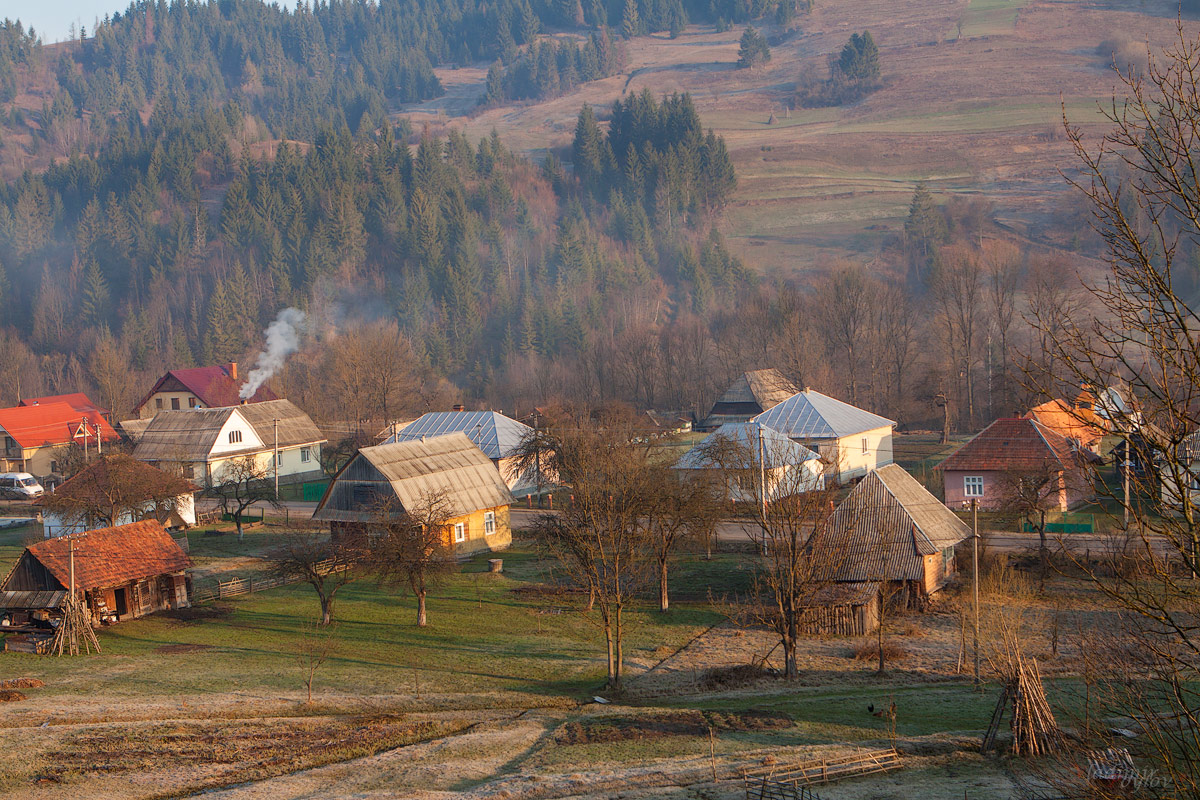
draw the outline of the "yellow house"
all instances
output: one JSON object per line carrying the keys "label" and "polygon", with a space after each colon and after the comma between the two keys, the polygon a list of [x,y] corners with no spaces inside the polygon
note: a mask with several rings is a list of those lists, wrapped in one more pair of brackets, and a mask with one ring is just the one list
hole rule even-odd
{"label": "yellow house", "polygon": [[119,436],[98,410],[80,410],[65,402],[50,402],[0,409],[0,472],[27,472],[41,478],[61,471],[58,462],[60,448],[71,445],[85,446],[93,452],[119,440]]}
{"label": "yellow house", "polygon": [[352,534],[371,522],[383,506],[397,507],[397,514],[414,510],[431,496],[440,496],[448,505],[450,515],[445,524],[446,537],[458,556],[507,548],[512,541],[508,510],[513,498],[497,467],[464,433],[456,433],[362,448],[334,478],[313,514],[313,520],[328,522],[334,535]]}

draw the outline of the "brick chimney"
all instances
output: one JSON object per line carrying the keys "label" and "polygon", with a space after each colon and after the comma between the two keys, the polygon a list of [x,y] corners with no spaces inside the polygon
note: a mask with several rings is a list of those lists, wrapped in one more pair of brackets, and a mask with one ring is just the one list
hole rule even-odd
{"label": "brick chimney", "polygon": [[236,382],[238,378],[237,362],[229,362],[228,367],[228,372],[232,380]]}

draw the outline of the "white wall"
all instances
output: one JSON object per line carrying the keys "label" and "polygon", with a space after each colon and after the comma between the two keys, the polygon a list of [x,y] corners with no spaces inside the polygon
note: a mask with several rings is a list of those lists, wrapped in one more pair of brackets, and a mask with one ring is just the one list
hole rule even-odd
{"label": "white wall", "polygon": [[[864,476],[873,469],[893,463],[893,426],[886,426],[850,436],[838,439],[837,472],[839,483]],[[866,442],[866,453],[863,446],[864,438]]]}

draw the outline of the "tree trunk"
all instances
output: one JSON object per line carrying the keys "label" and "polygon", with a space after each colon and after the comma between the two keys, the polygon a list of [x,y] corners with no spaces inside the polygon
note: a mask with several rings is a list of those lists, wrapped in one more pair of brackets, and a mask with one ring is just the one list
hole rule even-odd
{"label": "tree trunk", "polygon": [[235,513],[234,518],[239,542],[243,540],[243,523],[241,514],[240,512],[236,514]]}
{"label": "tree trunk", "polygon": [[615,613],[614,639],[615,643],[615,654],[614,658],[615,680],[614,688],[620,691],[622,683],[623,670],[622,609],[618,606]]}
{"label": "tree trunk", "polygon": [[417,593],[417,623],[418,627],[424,627],[427,625],[426,604],[426,592],[423,590]]}
{"label": "tree trunk", "polygon": [[605,634],[607,650],[607,688],[614,689],[619,687],[619,680],[615,665],[615,652],[613,632],[611,623],[605,622]]}
{"label": "tree trunk", "polygon": [[591,585],[589,587],[589,592],[587,602],[584,609],[584,612],[590,612],[594,606],[596,595],[595,587]]}
{"label": "tree trunk", "polygon": [[668,566],[666,558],[660,561],[660,610],[664,612],[669,609],[668,580]]}
{"label": "tree trunk", "polygon": [[322,626],[326,626],[330,624],[332,619],[332,608],[333,600],[329,597],[321,596],[320,599],[322,619],[321,624]]}

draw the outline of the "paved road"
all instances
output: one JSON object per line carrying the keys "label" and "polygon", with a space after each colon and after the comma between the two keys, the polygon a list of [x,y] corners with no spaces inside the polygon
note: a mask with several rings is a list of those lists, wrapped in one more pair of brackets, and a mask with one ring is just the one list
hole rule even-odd
{"label": "paved road", "polygon": [[[1094,555],[1113,551],[1121,547],[1117,537],[1100,534],[1051,534],[1050,538],[1051,546],[1067,548],[1081,554],[1089,552]],[[983,531],[988,547],[1006,552],[1017,552],[1037,548],[1039,538],[1033,533],[1017,533],[1010,531]],[[756,528],[752,522],[735,520],[720,523],[717,527],[718,539],[731,542],[751,541],[750,531]],[[547,511],[536,509],[528,509],[515,505],[511,511],[513,526],[518,529],[529,527],[537,516]],[[292,519],[307,519],[316,507],[316,502],[294,501],[283,501],[281,505]],[[1156,552],[1161,555],[1171,552],[1170,544],[1159,536],[1153,542]],[[208,510],[218,507],[214,501],[200,498],[197,502],[198,510]],[[268,515],[278,515],[267,503],[261,503]],[[1141,542],[1135,540],[1134,545],[1142,546]]]}

